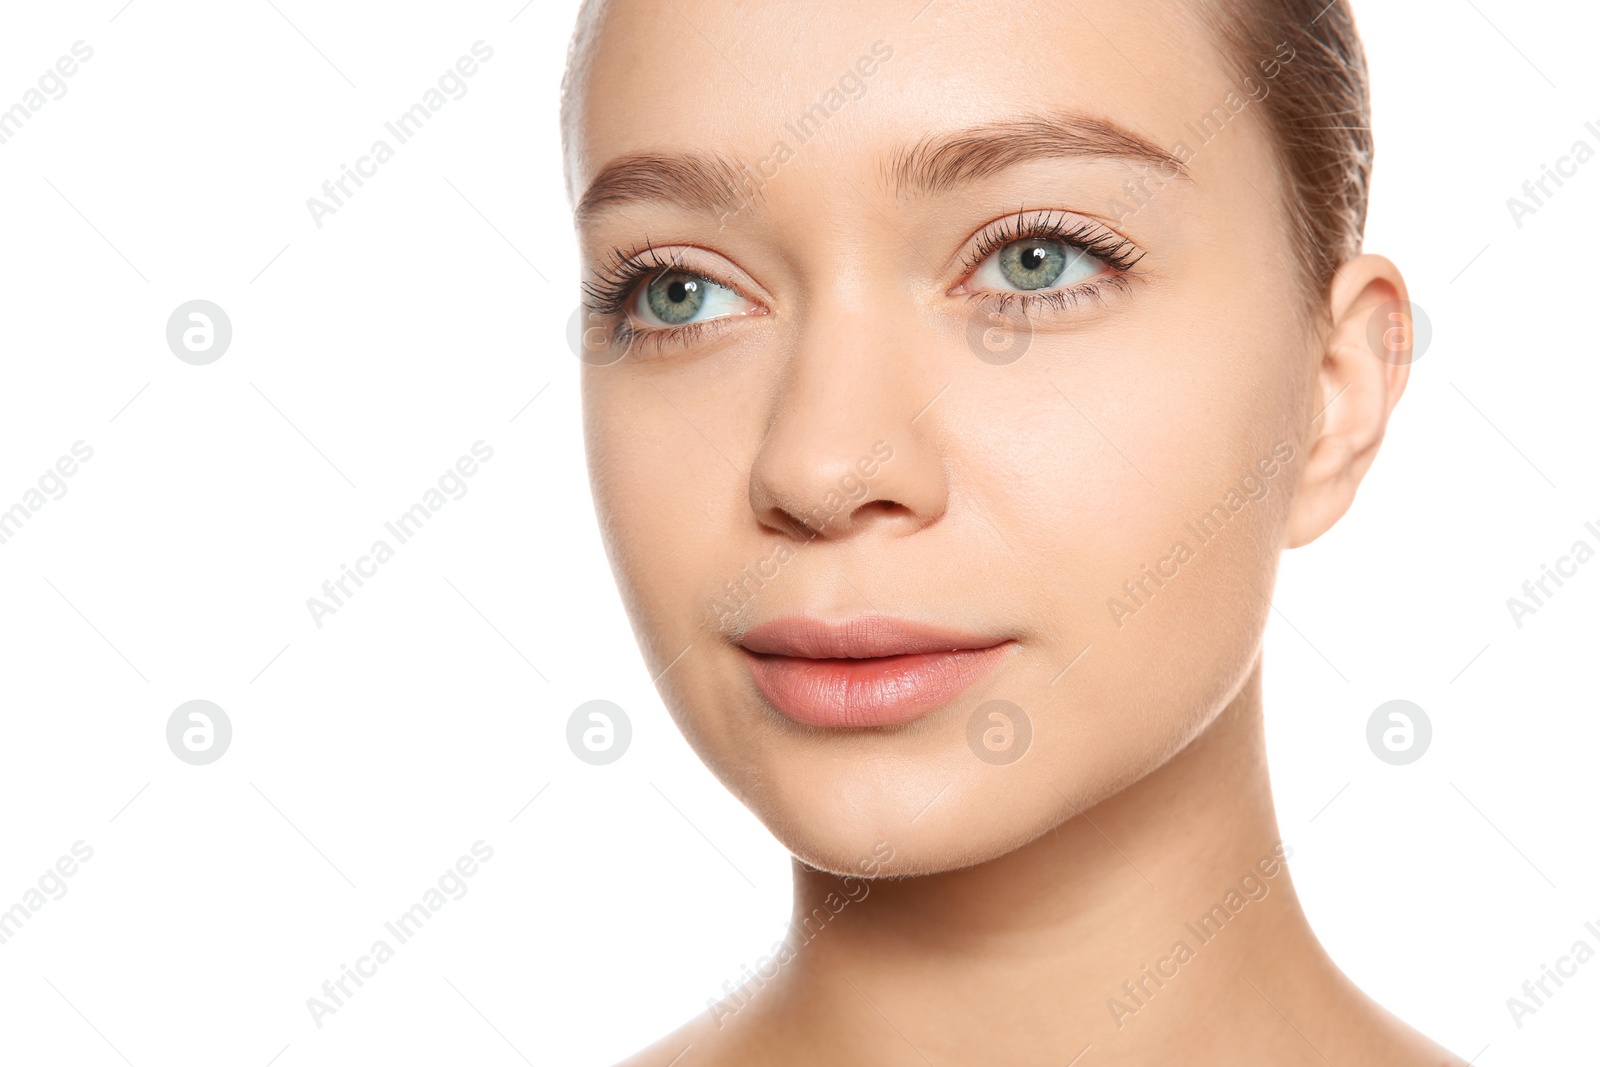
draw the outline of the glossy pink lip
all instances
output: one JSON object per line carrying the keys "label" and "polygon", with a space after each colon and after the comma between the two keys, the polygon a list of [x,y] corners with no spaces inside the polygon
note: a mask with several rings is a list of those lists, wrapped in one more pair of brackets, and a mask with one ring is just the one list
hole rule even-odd
{"label": "glossy pink lip", "polygon": [[757,688],[780,713],[799,723],[814,726],[849,728],[896,726],[913,721],[943,705],[999,665],[1010,638],[968,633],[877,615],[830,623],[805,616],[783,616],[749,631],[739,639]]}

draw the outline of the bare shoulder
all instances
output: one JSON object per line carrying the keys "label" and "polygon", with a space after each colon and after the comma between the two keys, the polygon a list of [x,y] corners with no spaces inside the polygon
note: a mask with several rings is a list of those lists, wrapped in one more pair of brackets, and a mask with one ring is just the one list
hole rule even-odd
{"label": "bare shoulder", "polygon": [[1357,1058],[1359,1062],[1388,1067],[1470,1067],[1468,1061],[1447,1049],[1379,1005],[1362,995],[1369,1009],[1367,1023],[1348,1026],[1346,1038],[1339,1047],[1339,1053]]}

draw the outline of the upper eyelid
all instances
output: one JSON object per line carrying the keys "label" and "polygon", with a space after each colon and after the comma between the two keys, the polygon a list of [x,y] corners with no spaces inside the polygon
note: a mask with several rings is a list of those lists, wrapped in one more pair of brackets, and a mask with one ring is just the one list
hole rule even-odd
{"label": "upper eyelid", "polygon": [[[761,291],[747,271],[728,255],[701,246],[689,244],[669,245],[659,247],[647,242],[628,254],[614,248],[606,260],[612,265],[610,272],[598,267],[590,268],[603,284],[632,273],[635,285],[656,274],[669,270],[676,270],[703,277],[748,299],[766,306],[771,298]],[[739,277],[731,277],[732,272],[690,264],[685,253],[696,252],[730,264]],[[665,260],[666,266],[660,266],[655,260]]]}
{"label": "upper eyelid", "polygon": [[[1036,208],[1022,210],[986,223],[975,230],[962,242],[950,263],[951,268],[961,264],[963,276],[972,272],[1000,245],[1004,244],[1002,228],[1008,225],[1018,226],[1023,232],[1020,236],[1012,235],[1011,240],[1027,239],[1028,231],[1043,233],[1073,228],[1074,219],[1094,227],[1108,236],[1113,236],[1141,254],[1145,251],[1137,242],[1097,217],[1057,208]],[[989,245],[988,251],[979,254],[976,249]]]}

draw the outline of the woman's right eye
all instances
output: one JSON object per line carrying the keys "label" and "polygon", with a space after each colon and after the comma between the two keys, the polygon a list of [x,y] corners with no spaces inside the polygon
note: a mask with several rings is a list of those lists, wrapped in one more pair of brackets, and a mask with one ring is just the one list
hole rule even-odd
{"label": "woman's right eye", "polygon": [[759,307],[733,290],[703,276],[683,271],[669,270],[653,277],[640,286],[630,308],[630,315],[647,328],[670,328],[694,324],[728,316],[754,313]]}

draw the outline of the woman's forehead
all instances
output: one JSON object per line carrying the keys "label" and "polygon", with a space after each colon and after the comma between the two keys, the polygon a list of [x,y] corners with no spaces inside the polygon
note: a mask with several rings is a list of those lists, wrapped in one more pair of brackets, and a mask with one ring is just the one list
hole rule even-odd
{"label": "woman's forehead", "polygon": [[1167,155],[1185,137],[1185,123],[1235,91],[1203,29],[1176,4],[1139,0],[1019,0],[1009,3],[851,4],[820,0],[799,0],[756,13],[736,0],[611,0],[596,7],[575,51],[566,114],[570,171],[575,200],[618,158],[704,154],[743,166],[804,153],[820,161],[873,156],[889,180],[909,165],[911,146],[1037,120],[1060,123],[1070,135],[1099,127],[1104,142],[1136,143]]}

